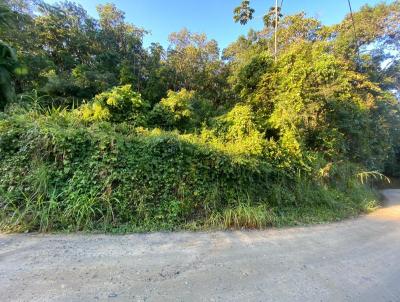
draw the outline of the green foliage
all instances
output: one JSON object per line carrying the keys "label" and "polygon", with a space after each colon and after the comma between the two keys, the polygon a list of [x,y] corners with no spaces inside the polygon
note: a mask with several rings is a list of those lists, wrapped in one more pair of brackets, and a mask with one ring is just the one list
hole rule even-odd
{"label": "green foliage", "polygon": [[262,229],[274,225],[275,218],[273,214],[268,212],[270,211],[264,205],[255,207],[243,204],[239,204],[238,206],[232,209],[230,208],[223,211],[223,213],[217,213],[213,215],[209,218],[208,224],[212,227],[216,228],[229,229],[239,229],[243,228],[248,229]]}
{"label": "green foliage", "polygon": [[240,6],[239,6],[234,9],[234,20],[235,22],[239,22],[243,25],[247,24],[248,21],[252,19],[253,19],[253,15],[255,12],[255,10],[254,9],[250,7],[250,1],[246,0],[244,2],[243,0]]}
{"label": "green foliage", "polygon": [[99,121],[109,121],[117,123],[128,122],[137,126],[145,125],[146,119],[145,113],[149,106],[146,101],[142,99],[140,94],[132,91],[131,85],[127,85],[123,86],[115,87],[109,91],[96,95],[92,102],[88,104],[84,104],[78,111],[83,120],[92,122]]}
{"label": "green foliage", "polygon": [[[15,96],[12,75],[23,71],[17,69],[17,58],[14,50],[8,44],[1,40],[0,41],[0,111],[4,110],[6,104],[14,100]],[[12,13],[8,6],[3,3],[0,3],[0,28],[10,27],[14,21]]]}
{"label": "green foliage", "polygon": [[[193,144],[180,136],[159,132],[139,132],[127,126],[113,126],[109,124],[94,124],[88,128],[71,114],[53,113],[53,115],[40,117],[25,115],[2,121],[0,145],[1,153],[1,192],[3,221],[32,229],[46,228],[41,223],[39,218],[28,215],[18,216],[18,220],[14,221],[12,213],[25,213],[39,209],[31,207],[41,206],[53,198],[57,198],[58,210],[49,216],[49,224],[54,228],[81,229],[110,228],[128,224],[149,229],[156,228],[173,228],[195,219],[207,216],[209,212],[228,203],[237,196],[248,194],[256,199],[268,177],[268,167],[253,168],[228,155],[204,146]],[[258,183],[259,189],[255,189],[254,183]],[[240,187],[233,185],[240,183]]]}
{"label": "green foliage", "polygon": [[325,42],[302,42],[289,48],[285,54],[281,55],[275,65],[269,58],[265,65],[261,64],[267,58],[264,54],[252,56],[252,59],[241,65],[234,78],[241,96],[246,99],[253,109],[257,127],[270,138],[279,141],[281,145],[292,153],[319,152],[329,159],[337,159],[350,158],[365,165],[370,169],[382,169],[392,144],[395,129],[387,126],[398,124],[399,119],[394,117],[400,112],[393,96],[383,91],[365,75],[352,69],[352,65],[330,53],[330,45]]}
{"label": "green foliage", "polygon": [[266,14],[264,15],[263,19],[265,27],[277,28],[278,23],[283,16],[282,12],[281,14],[282,8],[278,6],[278,7],[272,6],[274,7],[270,7],[270,8]]}
{"label": "green foliage", "polygon": [[[224,50],[222,59],[217,43],[203,35],[185,30],[170,35],[170,45],[166,51],[157,43],[146,49],[141,44],[146,31],[125,21],[125,14],[113,4],[98,6],[99,20],[94,19],[80,6],[71,2],[62,2],[52,5],[39,1],[7,1],[0,12],[0,109],[14,97],[14,88],[19,96],[0,116],[0,229],[14,231],[138,231],[215,228],[227,229],[254,228],[334,221],[370,211],[378,205],[372,184],[385,173],[398,174],[400,159],[400,113],[398,101],[399,89],[399,2],[364,7],[354,15],[358,25],[359,41],[355,40],[349,16],[340,24],[328,27],[302,13],[291,16],[278,16],[279,24],[275,24],[274,9],[267,15],[265,28],[258,32],[252,31]],[[235,10],[235,21],[247,23],[254,16],[248,0]],[[278,37],[278,56],[274,56],[274,34]]]}
{"label": "green foliage", "polygon": [[176,128],[181,129],[186,126],[189,125],[193,117],[194,113],[191,107],[191,104],[195,96],[195,92],[184,89],[178,92],[169,91],[167,98],[163,98],[154,108],[151,114],[151,117],[154,122],[164,128],[168,129],[172,129]]}
{"label": "green foliage", "polygon": [[236,105],[234,108],[224,115],[221,116],[214,119],[212,129],[203,129],[201,133],[201,139],[224,151],[232,154],[251,155],[262,155],[266,144],[265,140],[262,134],[258,131],[254,122],[254,117],[250,107],[245,105]]}
{"label": "green foliage", "polygon": [[15,96],[14,89],[12,81],[12,74],[15,72],[17,60],[13,49],[2,41],[0,39],[0,111],[4,110],[6,104],[11,101],[14,100]]}
{"label": "green foliage", "polygon": [[205,98],[214,101],[217,105],[226,95],[227,84],[226,79],[227,76],[225,67],[219,56],[219,49],[216,40],[209,40],[205,34],[193,33],[183,28],[180,32],[173,33],[169,36],[170,46],[167,53],[167,58],[165,63],[172,72],[172,88],[176,91],[184,88],[190,91],[195,91]]}
{"label": "green foliage", "polygon": [[202,123],[207,121],[208,118],[212,115],[213,107],[211,102],[202,98],[194,91],[188,91],[184,88],[178,92],[168,91],[167,97],[162,99],[159,103],[155,105],[150,115],[151,124],[170,130],[177,129],[182,131],[189,130],[200,127]]}
{"label": "green foliage", "polygon": [[[158,130],[150,131],[132,127],[127,124],[94,123],[88,127],[76,114],[54,110],[45,115],[33,112],[7,117],[0,122],[0,171],[3,176],[0,180],[0,214],[2,218],[2,228],[12,230],[100,230],[111,231],[115,229],[136,230],[151,230],[184,228],[190,225],[205,227],[212,225],[238,228],[243,227],[262,227],[282,224],[287,217],[281,211],[295,207],[312,209],[316,206],[332,213],[340,210],[340,218],[363,211],[362,202],[357,195],[351,198],[345,197],[352,192],[351,186],[339,192],[317,181],[307,182],[304,177],[293,177],[249,151],[238,153],[220,147],[223,142],[216,144],[201,137],[172,134]],[[226,132],[244,135],[250,126],[241,113],[243,121]],[[292,223],[308,222],[292,213]],[[319,222],[331,219],[329,215],[313,222]],[[235,111],[249,112],[244,107]],[[349,200],[345,208],[341,200]]]}
{"label": "green foliage", "polygon": [[258,53],[260,54],[253,53],[243,60],[236,68],[230,80],[234,90],[244,99],[256,91],[258,85],[263,75],[267,73],[272,69],[273,62],[273,58],[265,52]]}
{"label": "green foliage", "polygon": [[[17,93],[34,89],[45,92],[53,97],[62,97],[67,100],[71,97],[77,98],[81,101],[120,84],[120,75],[124,75],[121,84],[130,84],[136,88],[143,86],[147,54],[142,45],[142,39],[145,31],[126,22],[124,18],[124,13],[112,5],[105,5],[99,8],[100,20],[96,20],[89,16],[81,6],[72,2],[64,1],[51,5],[40,1],[28,2],[22,1],[14,2],[6,0],[12,4],[12,13],[16,21],[14,27],[0,27],[0,33],[5,42],[15,48],[22,64],[28,67],[29,73],[18,79],[16,87]],[[133,76],[125,75],[130,70]],[[45,76],[50,72],[54,74],[50,77]],[[24,8],[24,3],[28,5],[28,9]]]}

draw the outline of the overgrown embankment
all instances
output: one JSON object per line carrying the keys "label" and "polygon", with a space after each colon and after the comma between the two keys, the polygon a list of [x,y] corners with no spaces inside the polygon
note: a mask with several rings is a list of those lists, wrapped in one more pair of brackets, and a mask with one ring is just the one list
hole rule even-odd
{"label": "overgrown embankment", "polygon": [[376,206],[376,196],[356,179],[354,167],[349,165],[330,167],[325,176],[285,172],[263,156],[247,155],[228,151],[209,143],[199,136],[164,132],[160,130],[146,130],[123,124],[113,125],[107,122],[87,125],[66,111],[57,111],[43,116],[33,112],[4,117],[0,122],[0,199],[1,230],[9,231],[133,231],[245,227],[253,228],[333,221],[358,214]]}
{"label": "overgrown embankment", "polygon": [[[267,18],[264,29],[240,37],[221,52],[217,42],[200,33],[193,33],[185,29],[171,34],[168,49],[156,43],[145,49],[142,41],[146,31],[126,21],[123,12],[112,4],[98,6],[99,20],[94,19],[80,6],[70,1],[49,5],[40,1],[33,3],[7,1],[0,8],[0,48],[5,48],[0,64],[0,109],[6,111],[0,115],[0,226],[3,231],[104,231],[109,232],[225,228],[253,228],[333,221],[358,214],[376,207],[378,198],[370,186],[372,180],[385,177],[382,173],[397,177],[400,171],[399,42],[399,2],[366,6],[336,25],[328,26],[302,13],[282,17],[273,28]],[[355,21],[358,25],[356,38],[353,30]]]}

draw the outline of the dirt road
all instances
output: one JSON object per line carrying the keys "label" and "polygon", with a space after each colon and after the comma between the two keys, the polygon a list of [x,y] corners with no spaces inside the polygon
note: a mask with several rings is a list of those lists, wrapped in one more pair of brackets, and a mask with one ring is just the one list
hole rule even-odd
{"label": "dirt road", "polygon": [[303,228],[249,232],[187,233],[132,235],[127,236],[81,235],[0,235],[0,301],[7,301],[302,301],[360,301],[365,302],[400,301],[400,190],[388,190],[383,192],[389,200],[388,207],[368,216],[335,224]]}

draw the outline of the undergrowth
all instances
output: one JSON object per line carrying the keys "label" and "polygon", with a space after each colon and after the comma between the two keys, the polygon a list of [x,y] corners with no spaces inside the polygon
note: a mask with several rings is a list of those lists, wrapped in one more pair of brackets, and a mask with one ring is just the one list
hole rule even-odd
{"label": "undergrowth", "polygon": [[[186,135],[158,130],[148,130],[125,124],[112,124],[108,122],[86,123],[69,112],[55,110],[44,115],[33,112],[14,114],[0,120],[0,230],[12,232],[35,231],[45,232],[56,231],[94,231],[122,233],[135,231],[229,229],[256,229],[335,221],[363,213],[377,206],[377,197],[364,178],[362,183],[357,176],[360,172],[355,165],[343,162],[332,165],[321,175],[316,165],[305,170],[306,160],[283,156],[279,158],[274,150],[274,156],[265,153],[243,152],[248,145],[241,151],[237,141],[234,149],[205,135]],[[272,141],[266,150],[275,148]]]}

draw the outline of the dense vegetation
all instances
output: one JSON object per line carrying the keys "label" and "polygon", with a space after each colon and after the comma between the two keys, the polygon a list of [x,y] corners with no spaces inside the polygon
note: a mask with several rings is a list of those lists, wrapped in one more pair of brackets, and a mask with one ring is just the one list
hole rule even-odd
{"label": "dense vegetation", "polygon": [[[98,6],[99,20],[93,18],[80,6],[68,1],[50,5],[39,1],[21,0],[4,0],[0,7],[0,171],[0,226],[2,230],[23,231],[92,230],[119,231],[219,228],[253,228],[333,221],[360,214],[376,207],[378,198],[370,184],[373,178],[398,174],[400,120],[398,103],[400,60],[400,5],[398,1],[373,7],[366,6],[352,16],[347,16],[342,23],[328,27],[302,13],[290,16],[279,15],[279,24],[272,22],[271,11],[265,18],[265,28],[242,37],[221,52],[216,41],[185,29],[170,36],[170,46],[166,50],[157,43],[145,49],[142,40],[147,31],[125,22],[124,13],[111,4]],[[248,0],[236,10],[235,20],[246,24],[249,11]],[[277,54],[273,44],[276,26]]]}

